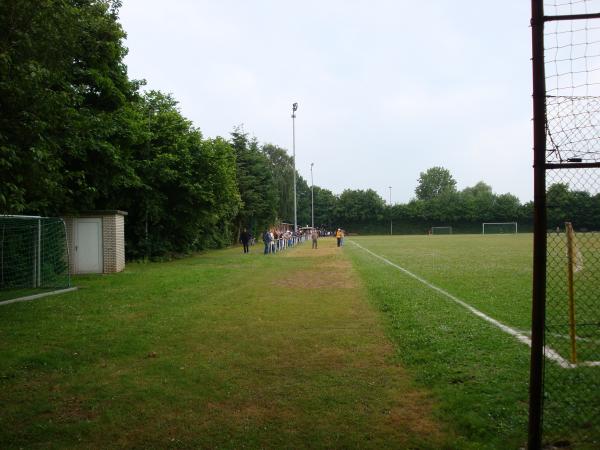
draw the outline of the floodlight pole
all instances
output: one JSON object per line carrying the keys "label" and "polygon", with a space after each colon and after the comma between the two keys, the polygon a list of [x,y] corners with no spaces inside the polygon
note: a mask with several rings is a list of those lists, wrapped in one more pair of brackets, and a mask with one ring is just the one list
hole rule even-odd
{"label": "floodlight pole", "polygon": [[292,107],[292,111],[293,133],[293,183],[294,205],[294,233],[298,232],[297,231],[297,201],[296,180],[296,172],[295,141],[295,120],[296,116],[295,112],[297,111],[298,107],[298,103],[293,103]]}
{"label": "floodlight pole", "polygon": [[390,235],[393,235],[393,231],[392,212],[392,188],[393,187],[389,186],[389,196],[390,214]]}
{"label": "floodlight pole", "polygon": [[314,188],[313,173],[313,169],[314,163],[311,163],[310,167],[311,169],[311,226],[314,230]]}

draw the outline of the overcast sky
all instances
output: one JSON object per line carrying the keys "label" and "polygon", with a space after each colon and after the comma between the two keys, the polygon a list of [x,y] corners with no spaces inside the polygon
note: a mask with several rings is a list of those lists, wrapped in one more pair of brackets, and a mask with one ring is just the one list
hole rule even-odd
{"label": "overcast sky", "polygon": [[174,94],[182,112],[207,137],[228,136],[234,126],[243,124],[245,131],[263,143],[272,143],[292,151],[291,103],[299,102],[296,123],[296,169],[310,183],[310,162],[314,162],[314,183],[338,194],[345,189],[374,189],[388,202],[391,185],[393,204],[413,199],[419,173],[438,165],[449,169],[461,190],[482,180],[491,185],[495,193],[513,193],[523,201],[532,200],[532,170],[530,2],[522,0],[485,1],[477,0],[323,0],[319,1],[251,0],[124,0],[119,19],[128,35],[126,62],[131,78],[148,80],[147,88]]}

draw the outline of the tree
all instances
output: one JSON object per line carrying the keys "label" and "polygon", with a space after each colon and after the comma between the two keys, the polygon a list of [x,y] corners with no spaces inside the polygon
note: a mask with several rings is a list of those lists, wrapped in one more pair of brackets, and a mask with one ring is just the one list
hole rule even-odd
{"label": "tree", "polygon": [[248,139],[248,134],[243,131],[242,127],[236,127],[231,134],[231,144],[236,154],[237,181],[242,203],[241,207],[235,220],[235,224],[238,230],[238,235],[242,227],[246,227],[255,233],[273,224],[277,214],[277,205],[278,201],[277,186],[274,180],[269,159],[264,153],[260,151],[256,139]]}
{"label": "tree", "polygon": [[138,124],[144,126],[145,138],[132,147],[133,156],[132,163],[138,183],[120,194],[112,203],[129,212],[126,231],[129,256],[158,256],[170,253],[184,253],[194,250],[222,245],[231,242],[232,234],[229,225],[238,210],[240,202],[236,181],[235,153],[224,139],[203,140],[201,133],[177,110],[177,102],[170,96],[151,90],[137,104]]}
{"label": "tree", "polygon": [[415,191],[418,200],[431,200],[445,193],[449,193],[456,192],[456,182],[448,170],[441,167],[433,167],[424,172],[420,173],[417,187]]}
{"label": "tree", "polygon": [[570,206],[573,202],[571,192],[567,183],[554,183],[547,190],[546,196],[547,208],[547,223],[549,228],[553,229],[558,226],[564,228],[564,221],[573,221],[573,217],[571,217]]}
{"label": "tree", "polygon": [[335,221],[334,217],[337,203],[337,198],[331,191],[314,185],[314,216],[315,226],[319,228],[332,229],[335,225]]}
{"label": "tree", "polygon": [[381,221],[384,217],[385,211],[385,202],[373,189],[365,190],[351,190],[347,189],[339,197],[336,207],[335,220],[346,227],[349,225]]}
{"label": "tree", "polygon": [[311,221],[311,190],[307,181],[297,173],[296,175],[297,205],[297,216],[298,228],[306,225],[310,225]]}
{"label": "tree", "polygon": [[518,221],[520,213],[520,202],[518,198],[510,193],[507,193],[496,196],[494,207],[494,220],[499,222]]}
{"label": "tree", "polygon": [[463,209],[462,214],[463,221],[474,222],[491,221],[496,219],[494,213],[495,201],[495,197],[492,191],[492,187],[482,181],[481,181],[472,187],[468,187],[463,190],[460,195],[461,205]]}
{"label": "tree", "polygon": [[286,150],[273,144],[266,144],[262,146],[262,152],[268,157],[270,164],[270,168],[276,188],[277,196],[278,200],[277,205],[277,217],[282,220],[290,223],[293,222],[294,207],[293,200],[293,160]]}
{"label": "tree", "polygon": [[92,208],[99,199],[133,181],[129,176],[128,158],[121,144],[128,139],[128,133],[122,133],[122,128],[128,119],[127,103],[135,97],[139,84],[129,80],[123,60],[126,50],[122,43],[125,34],[117,20],[118,1],[89,0],[85,1],[25,0],[17,2],[0,2],[0,177],[4,181],[0,186],[0,210],[4,212],[23,212],[54,214]]}

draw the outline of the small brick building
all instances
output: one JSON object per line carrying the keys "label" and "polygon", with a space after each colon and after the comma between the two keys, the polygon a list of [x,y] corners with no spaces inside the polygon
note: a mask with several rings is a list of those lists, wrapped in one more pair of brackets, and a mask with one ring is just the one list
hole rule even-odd
{"label": "small brick building", "polygon": [[75,274],[92,273],[113,273],[122,271],[125,266],[125,244],[124,223],[127,212],[116,210],[98,211],[84,212],[74,216],[67,216],[63,217],[66,225],[69,250],[69,262],[71,273]]}

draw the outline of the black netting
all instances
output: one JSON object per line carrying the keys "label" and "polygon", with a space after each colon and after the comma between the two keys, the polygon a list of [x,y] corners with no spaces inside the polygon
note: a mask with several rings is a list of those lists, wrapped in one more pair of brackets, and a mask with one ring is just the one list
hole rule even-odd
{"label": "black netting", "polygon": [[[546,182],[547,251],[546,273],[545,350],[543,422],[544,439],[549,442],[559,441],[583,448],[600,446],[600,168],[596,167],[600,161],[600,19],[587,17],[564,20],[548,19],[544,27],[546,87]],[[600,0],[558,0],[544,3],[545,17],[600,13]]]}

